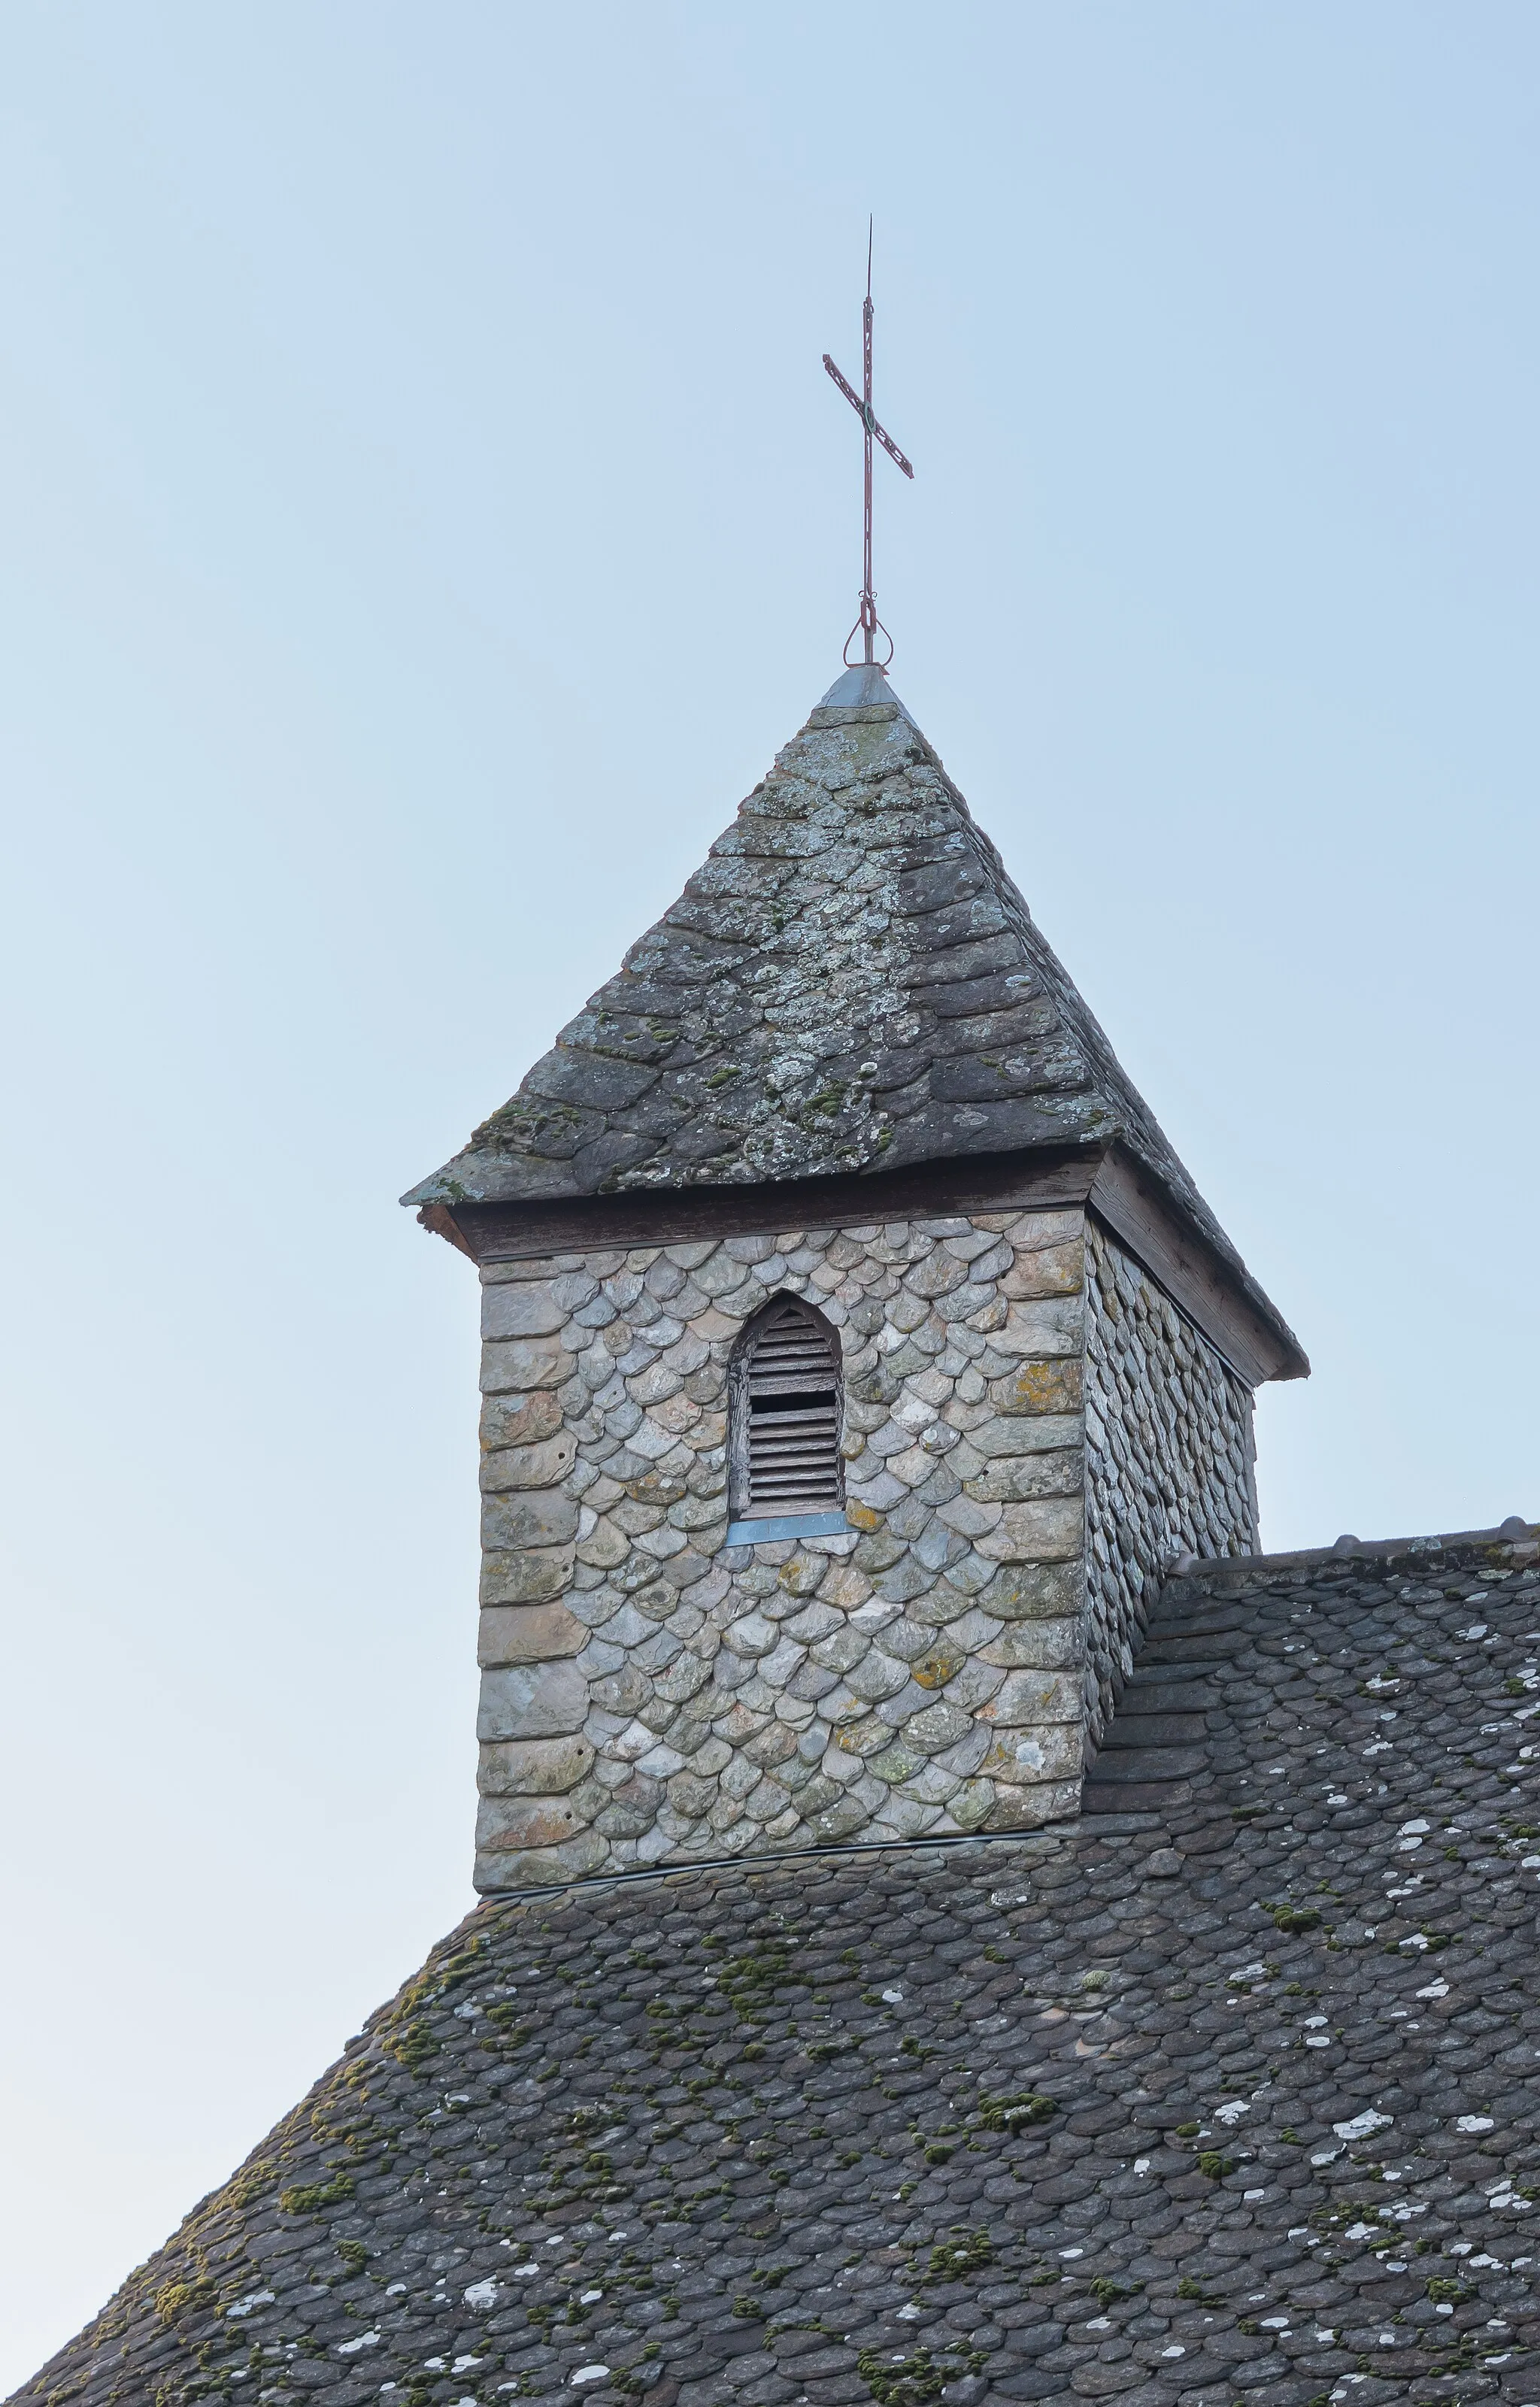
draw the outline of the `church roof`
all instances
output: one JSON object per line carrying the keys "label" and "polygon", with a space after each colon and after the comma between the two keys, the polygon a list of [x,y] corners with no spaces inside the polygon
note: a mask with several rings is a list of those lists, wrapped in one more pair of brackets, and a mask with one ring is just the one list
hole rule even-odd
{"label": "church roof", "polygon": [[1540,1679],[1540,1577],[1534,1535],[1500,1532],[1343,1553],[1210,1563],[1166,1588],[1077,1823],[1031,1836],[825,1854],[581,1885],[478,1907],[240,2169],[21,2394],[31,2407],[179,2407],[197,2399],[442,2407],[560,2397],[667,2407],[847,2407],[1119,2398],[1136,2407],[1209,2400],[1533,2399],[1540,2321],[1532,2234],[1540,2156],[1540,2063],[1533,2040],[1536,1773],[1527,1734]]}
{"label": "church roof", "polygon": [[1239,1261],[932,747],[876,668],[844,675],[746,801],[683,892],[459,1155],[402,1200],[409,1204],[492,1204],[884,1171],[961,1156],[1123,1141],[1202,1235],[1236,1270]]}

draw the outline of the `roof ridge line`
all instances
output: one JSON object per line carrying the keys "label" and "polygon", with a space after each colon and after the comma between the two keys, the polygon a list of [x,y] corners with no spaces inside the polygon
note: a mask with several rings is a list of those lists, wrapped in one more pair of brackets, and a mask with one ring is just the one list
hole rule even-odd
{"label": "roof ridge line", "polygon": [[1497,1547],[1512,1554],[1515,1561],[1529,1560],[1540,1554],[1540,1524],[1523,1523],[1522,1534],[1506,1522],[1496,1527],[1448,1533],[1366,1541],[1340,1538],[1329,1546],[1279,1552],[1196,1559],[1168,1575],[1162,1594],[1219,1576],[1336,1562],[1391,1560],[1400,1555],[1434,1555],[1461,1548]]}

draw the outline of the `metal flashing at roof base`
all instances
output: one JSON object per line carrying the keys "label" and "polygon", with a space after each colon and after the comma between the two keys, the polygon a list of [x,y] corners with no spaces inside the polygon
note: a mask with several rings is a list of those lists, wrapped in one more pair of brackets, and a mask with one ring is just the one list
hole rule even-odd
{"label": "metal flashing at roof base", "polygon": [[[1029,1830],[926,1834],[918,1839],[886,1839],[880,1842],[820,1842],[813,1847],[796,1847],[748,1858],[725,1855],[625,1867],[614,1872],[532,1887],[516,1887],[481,1892],[485,1903],[514,1906],[539,1900],[581,1896],[587,1898],[649,1883],[691,1884],[704,1874],[731,1873],[745,1868],[821,1868],[832,1861],[868,1862],[876,1856],[910,1864],[917,1856],[932,1863],[962,1851],[967,1860],[988,1865],[991,1850],[1031,1863],[1055,1852],[1078,1829],[1078,1816],[1073,1815]],[[1111,1828],[1105,1816],[1097,1822],[1097,1836],[1164,1832],[1164,1816],[1153,1812],[1121,1816]],[[1222,1843],[1227,1844],[1233,1831],[1228,1817],[1222,1825]],[[1190,1836],[1183,1843],[1190,1850],[1194,1844]],[[1221,1844],[1218,1835],[1207,1844]]]}
{"label": "metal flashing at roof base", "polygon": [[823,696],[819,705],[820,709],[868,708],[884,705],[896,709],[906,719],[911,716],[888,683],[885,669],[876,662],[865,662],[848,668]]}
{"label": "metal flashing at roof base", "polygon": [[843,1511],[825,1511],[816,1513],[795,1514],[768,1518],[746,1519],[729,1523],[724,1543],[728,1545],[749,1545],[800,1537],[829,1536],[848,1533],[850,1527]]}

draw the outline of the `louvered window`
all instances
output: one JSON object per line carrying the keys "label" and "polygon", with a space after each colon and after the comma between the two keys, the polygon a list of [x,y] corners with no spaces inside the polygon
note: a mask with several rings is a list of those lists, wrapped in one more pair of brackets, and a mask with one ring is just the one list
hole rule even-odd
{"label": "louvered window", "polygon": [[731,1542],[745,1543],[750,1526],[769,1537],[769,1523],[795,1522],[774,1535],[829,1533],[845,1528],[840,1440],[839,1347],[836,1333],[819,1312],[797,1297],[777,1297],[748,1325],[730,1374]]}

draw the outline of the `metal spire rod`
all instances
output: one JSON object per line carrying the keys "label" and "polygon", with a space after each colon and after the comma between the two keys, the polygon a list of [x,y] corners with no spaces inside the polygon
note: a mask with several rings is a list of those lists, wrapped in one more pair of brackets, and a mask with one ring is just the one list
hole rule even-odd
{"label": "metal spire rod", "polygon": [[864,470],[863,484],[863,569],[859,619],[846,641],[844,656],[848,666],[849,645],[858,632],[863,635],[864,662],[875,663],[875,636],[880,632],[889,642],[888,661],[892,660],[892,638],[877,616],[873,580],[873,443],[878,441],[905,476],[912,479],[915,472],[909,461],[876,419],[873,405],[873,332],[874,307],[871,291],[873,238],[873,221],[869,219],[867,280],[863,317],[863,392],[859,396],[827,352],[823,354],[824,369],[862,419],[863,432]]}

